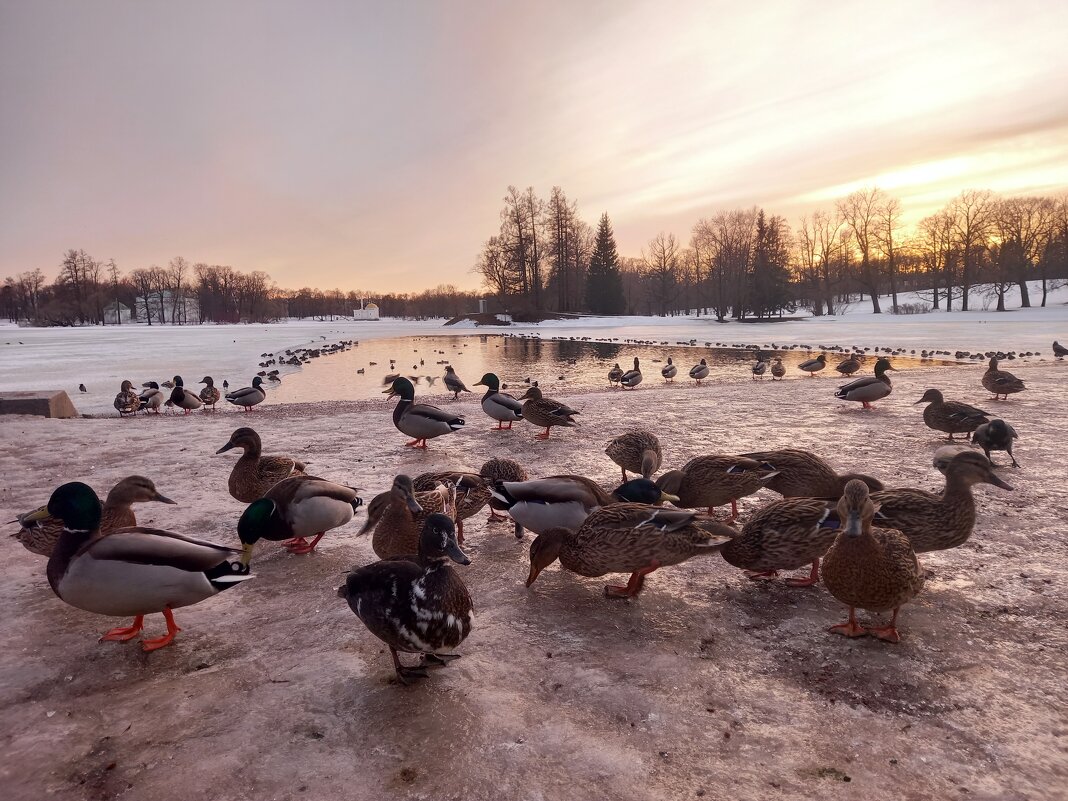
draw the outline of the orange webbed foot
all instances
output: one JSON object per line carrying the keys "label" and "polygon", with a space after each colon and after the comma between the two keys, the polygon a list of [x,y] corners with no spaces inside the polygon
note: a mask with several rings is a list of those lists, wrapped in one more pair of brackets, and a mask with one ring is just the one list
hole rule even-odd
{"label": "orange webbed foot", "polygon": [[891,625],[868,629],[868,633],[872,636],[885,641],[893,643],[900,643],[900,637],[896,627]]}
{"label": "orange webbed foot", "polygon": [[100,637],[100,641],[115,641],[124,642],[134,638],[143,628],[143,615],[137,615],[130,627],[118,627],[110,630]]}
{"label": "orange webbed foot", "polygon": [[868,631],[854,621],[850,621],[845,623],[833,626],[829,628],[830,632],[853,638],[867,635]]}

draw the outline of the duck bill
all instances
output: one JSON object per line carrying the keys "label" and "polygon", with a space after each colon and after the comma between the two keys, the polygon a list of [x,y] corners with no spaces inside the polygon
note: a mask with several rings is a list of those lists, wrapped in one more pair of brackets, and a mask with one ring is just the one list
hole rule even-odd
{"label": "duck bill", "polygon": [[473,383],[473,386],[488,386],[488,385],[481,381]]}
{"label": "duck bill", "polygon": [[859,536],[862,531],[862,525],[860,513],[855,511],[851,511],[848,516],[845,525],[845,533],[849,536]]}
{"label": "duck bill", "polygon": [[28,514],[22,516],[20,522],[24,525],[28,523],[37,523],[48,519],[50,515],[46,506],[43,506]]}
{"label": "duck bill", "polygon": [[661,492],[660,497],[660,502],[670,502],[676,504],[680,502],[680,497],[666,492]]}
{"label": "duck bill", "polygon": [[254,548],[254,544],[246,543],[242,547],[242,554],[240,560],[241,564],[247,568],[250,563]]}
{"label": "duck bill", "polygon": [[233,442],[229,442],[216,451],[216,454],[221,454],[230,450],[236,447]]}
{"label": "duck bill", "polygon": [[154,499],[157,503],[158,502],[171,505],[177,505],[177,502],[161,494],[157,493]]}
{"label": "duck bill", "polygon": [[529,574],[527,579],[524,585],[529,588],[537,579],[542,569],[536,565],[532,564],[530,568]]}
{"label": "duck bill", "polygon": [[423,509],[414,496],[410,495],[407,498],[407,504],[410,511],[414,514],[419,514],[423,512]]}
{"label": "duck bill", "polygon": [[394,390],[392,386],[382,391],[382,394],[386,394],[391,397],[397,394]]}
{"label": "duck bill", "polygon": [[1014,491],[1014,487],[1010,485],[995,474],[991,472],[987,480],[991,484],[1008,491]]}
{"label": "duck bill", "polygon": [[457,542],[451,542],[446,550],[446,555],[455,562],[462,565],[468,565],[472,562],[470,559],[459,546]]}

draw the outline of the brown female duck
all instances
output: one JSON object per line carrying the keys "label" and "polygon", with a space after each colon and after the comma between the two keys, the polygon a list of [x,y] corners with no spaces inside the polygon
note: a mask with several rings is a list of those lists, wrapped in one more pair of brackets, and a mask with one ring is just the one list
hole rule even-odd
{"label": "brown female duck", "polygon": [[537,426],[546,428],[543,433],[536,435],[536,439],[548,439],[550,435],[550,428],[554,426],[571,427],[577,427],[577,422],[572,418],[580,413],[560,401],[544,397],[539,387],[535,384],[529,388],[519,400],[524,401],[522,415],[525,420]]}
{"label": "brown female duck", "polygon": [[831,510],[827,501],[815,498],[787,498],[762,507],[752,516],[738,535],[725,544],[721,552],[723,557],[729,564],[746,570],[750,580],[776,577],[778,570],[795,570],[811,563],[810,576],[804,579],[790,578],[786,580],[787,585],[799,587],[817,584],[819,560],[834,541],[838,521],[831,519]]}
{"label": "brown female duck", "polygon": [[982,386],[993,394],[993,400],[1000,400],[1002,395],[1007,400],[1008,395],[1024,391],[1026,388],[1023,381],[1006,371],[998,369],[998,358],[991,358],[987,369],[981,379]]}
{"label": "brown female duck", "polygon": [[229,491],[232,497],[244,503],[250,503],[266,495],[273,486],[286,478],[304,474],[306,466],[303,462],[284,456],[263,456],[261,439],[257,432],[247,426],[235,430],[231,435],[229,441],[215,453],[220,454],[235,448],[240,448],[244,451],[231,472],[228,482]]}
{"label": "brown female duck", "polygon": [[975,484],[986,483],[1011,491],[1012,487],[996,475],[988,459],[976,451],[965,451],[952,458],[946,469],[945,489],[941,495],[911,488],[893,489],[873,493],[871,499],[878,506],[877,521],[883,526],[899,530],[908,537],[914,550],[918,553],[947,549],[959,546],[967,540],[971,533],[976,519],[976,509],[971,487]]}
{"label": "brown female duck", "polygon": [[608,443],[605,452],[622,470],[622,481],[627,481],[627,470],[648,479],[659,469],[662,463],[662,451],[658,438],[648,430],[634,429],[618,436]]}
{"label": "brown female duck", "polygon": [[578,529],[552,528],[539,535],[530,546],[530,569],[526,585],[531,586],[543,569],[558,559],[565,569],[586,577],[597,577],[610,573],[631,573],[627,586],[608,585],[603,589],[607,597],[633,597],[643,589],[644,577],[658,568],[678,564],[695,556],[715,553],[735,534],[734,529],[717,521],[699,518],[698,513],[637,503],[620,503],[601,508],[590,514]]}
{"label": "brown female duck", "polygon": [[926,390],[923,396],[913,404],[927,403],[923,415],[925,424],[931,429],[946,433],[950,442],[954,441],[953,435],[957,433],[969,434],[981,425],[990,421],[989,413],[970,405],[955,401],[946,401],[941,390],[932,388]]}
{"label": "brown female duck", "polygon": [[707,507],[710,515],[715,507],[730,503],[732,511],[731,520],[737,517],[737,500],[756,492],[777,474],[777,470],[768,464],[743,456],[712,455],[693,458],[679,470],[668,471],[655,481],[661,489],[678,497],[677,506],[688,508]]}
{"label": "brown female duck", "polygon": [[455,518],[458,541],[464,544],[463,521],[474,516],[486,506],[490,498],[490,490],[486,482],[479,474],[460,471],[441,471],[424,473],[412,480],[415,493],[435,491],[438,486],[452,484],[455,488],[456,497]]}
{"label": "brown female duck", "polygon": [[[899,608],[917,595],[924,585],[924,579],[916,555],[907,537],[898,530],[871,527],[878,506],[869,496],[868,488],[860,481],[850,481],[838,505],[838,515],[844,525],[824,557],[822,574],[824,583],[834,597],[849,607],[849,617],[846,623],[830,627],[831,632],[850,637],[870,635],[891,642],[899,642],[896,621]],[[890,623],[884,626],[866,628],[859,625],[854,614],[857,607],[877,612],[893,611]]]}
{"label": "brown female duck", "polygon": [[443,513],[455,518],[455,485],[439,485],[434,491],[415,493],[412,477],[402,474],[395,477],[391,490],[380,494],[370,501],[367,508],[367,521],[358,533],[362,535],[373,529],[372,548],[381,560],[417,552],[420,533],[428,517],[435,513]]}
{"label": "brown female duck", "polygon": [[[100,533],[105,534],[115,529],[136,526],[137,522],[132,507],[133,503],[152,502],[172,504],[176,502],[160,494],[150,479],[137,475],[126,477],[116,484],[108,494],[104,503],[100,523]],[[33,512],[17,517],[23,526],[14,536],[28,551],[50,557],[63,529],[63,520],[50,516],[35,522],[29,521]]]}
{"label": "brown female duck", "polygon": [[872,490],[882,490],[884,485],[876,478],[857,473],[839,474],[822,458],[808,451],[800,449],[781,449],[772,451],[747,453],[742,456],[768,465],[778,473],[765,482],[764,486],[786,497],[805,497],[839,499],[848,480],[860,479]]}

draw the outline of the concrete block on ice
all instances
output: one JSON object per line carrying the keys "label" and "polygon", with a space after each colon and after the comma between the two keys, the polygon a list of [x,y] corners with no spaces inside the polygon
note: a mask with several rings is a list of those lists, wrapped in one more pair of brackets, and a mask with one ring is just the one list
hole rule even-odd
{"label": "concrete block on ice", "polygon": [[72,418],[80,416],[70,398],[64,390],[39,390],[37,391],[14,391],[0,392],[0,415],[9,414],[35,415],[50,418]]}

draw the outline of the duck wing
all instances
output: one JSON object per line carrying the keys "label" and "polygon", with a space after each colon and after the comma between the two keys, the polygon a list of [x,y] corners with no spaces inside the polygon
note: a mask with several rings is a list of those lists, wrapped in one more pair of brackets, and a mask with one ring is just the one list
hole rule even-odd
{"label": "duck wing", "polygon": [[88,555],[92,559],[171,567],[191,572],[205,572],[231,557],[242,553],[236,549],[170,531],[143,527],[131,527],[113,531],[104,536],[93,539],[82,548],[76,556]]}

